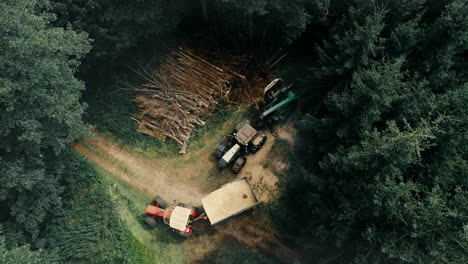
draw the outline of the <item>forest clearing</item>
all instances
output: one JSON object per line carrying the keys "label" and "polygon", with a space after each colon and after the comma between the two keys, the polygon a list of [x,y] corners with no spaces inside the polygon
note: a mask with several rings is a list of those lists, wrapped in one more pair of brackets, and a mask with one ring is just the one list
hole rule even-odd
{"label": "forest clearing", "polygon": [[[73,146],[76,151],[84,156],[117,179],[143,193],[148,197],[154,197],[160,195],[172,203],[182,202],[191,204],[198,201],[210,191],[232,179],[233,175],[229,172],[218,175],[215,161],[210,152],[218,142],[212,137],[206,137],[203,143],[204,147],[194,152],[189,152],[183,156],[179,156],[168,158],[146,158],[124,150],[107,139],[101,133]],[[196,248],[202,238],[212,241],[221,241],[223,236],[233,237],[241,243],[274,258],[281,263],[290,263],[295,260],[300,260],[301,256],[281,240],[282,235],[273,230],[270,226],[264,224],[260,227],[258,218],[262,216],[255,212],[253,214],[241,215],[232,220],[214,227],[214,231],[208,231],[212,227],[202,226],[203,230],[195,230],[195,236],[184,242]],[[248,163],[243,169],[241,175],[247,176],[261,202],[267,203],[278,196],[277,184],[279,175],[283,174],[287,168],[287,160],[283,155],[291,151],[275,145],[275,138],[267,142],[262,151],[250,158]],[[289,125],[281,128],[277,140],[285,140],[291,148],[293,128]],[[214,252],[204,252],[208,249],[196,249],[197,254],[190,257],[191,261],[197,261],[207,254],[214,254]],[[236,121],[231,119],[227,124],[219,124],[223,127]],[[276,167],[264,167],[269,162]],[[275,147],[279,151],[273,151]],[[220,129],[221,134],[224,129]],[[144,208],[139,208],[142,212]]]}
{"label": "forest clearing", "polygon": [[0,264],[99,263],[222,263],[259,264],[435,263],[468,263],[468,0],[199,0],[149,0],[127,1],[84,0],[1,0],[0,5]]}

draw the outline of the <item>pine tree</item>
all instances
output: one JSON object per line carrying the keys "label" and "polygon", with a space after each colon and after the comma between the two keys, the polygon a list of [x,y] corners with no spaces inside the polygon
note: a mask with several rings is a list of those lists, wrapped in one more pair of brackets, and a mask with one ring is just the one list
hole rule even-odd
{"label": "pine tree", "polygon": [[86,73],[109,70],[110,67],[131,48],[135,48],[138,44],[142,45],[146,43],[155,46],[154,39],[159,38],[164,34],[171,32],[178,26],[183,16],[187,11],[188,1],[178,0],[167,1],[163,0],[113,1],[112,2],[101,0],[83,0],[79,1],[71,0],[51,0],[52,9],[58,18],[53,24],[59,27],[70,28],[78,32],[86,32],[93,40],[93,47],[86,61],[84,62]]}
{"label": "pine tree", "polygon": [[320,237],[334,241],[337,246],[344,248],[360,263],[404,262],[417,263],[465,263],[468,258],[467,222],[468,218],[467,163],[468,120],[466,110],[468,91],[466,73],[467,31],[466,1],[451,1],[439,17],[431,17],[423,11],[424,2],[403,0],[385,3],[380,1],[356,1],[343,18],[337,20],[330,31],[330,38],[316,49],[318,61],[310,68],[310,74],[303,90],[305,104],[315,105],[304,109],[307,113],[298,124],[298,159],[284,182],[284,202],[292,212],[308,212],[300,217],[288,214],[290,224],[308,226],[301,229],[305,237]]}
{"label": "pine tree", "polygon": [[272,1],[260,0],[244,0],[240,1],[226,0],[217,0],[212,7],[216,12],[213,17],[224,28],[243,36],[241,39],[250,43],[255,43],[251,46],[262,48],[264,46],[281,43],[282,44],[288,44],[295,40],[306,29],[311,17],[305,9],[304,2],[299,0],[287,1],[276,0]]}

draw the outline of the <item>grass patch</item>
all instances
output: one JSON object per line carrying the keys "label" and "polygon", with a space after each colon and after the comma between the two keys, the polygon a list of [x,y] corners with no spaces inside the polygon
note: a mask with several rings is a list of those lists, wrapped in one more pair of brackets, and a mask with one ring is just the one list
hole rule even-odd
{"label": "grass patch", "polygon": [[216,106],[213,112],[215,113],[208,121],[205,126],[199,128],[197,134],[196,132],[189,142],[188,149],[191,151],[196,151],[207,147],[207,145],[217,145],[221,139],[234,130],[235,126],[243,119],[249,116],[246,105],[226,105],[221,103]]}
{"label": "grass patch", "polygon": [[[105,152],[100,151],[95,145],[91,144],[89,144],[86,140],[82,140],[80,143],[85,147],[92,153],[97,156],[108,162],[114,166],[120,171],[134,178],[138,177],[137,176],[134,172],[123,164],[121,163],[115,163],[115,161],[113,157],[107,153]],[[100,169],[99,167],[95,167],[94,163],[92,166],[94,166],[96,170]]]}
{"label": "grass patch", "polygon": [[184,263],[186,248],[185,244],[186,240],[178,237],[173,234],[168,230],[168,226],[162,223],[153,229],[149,228],[143,221],[143,213],[147,205],[152,198],[130,187],[124,183],[116,179],[106,171],[96,168],[96,170],[102,180],[103,185],[107,186],[106,192],[113,203],[116,210],[116,213],[138,243],[145,258],[145,263]]}
{"label": "grass patch", "polygon": [[[88,257],[76,256],[77,262],[132,263],[184,263],[190,260],[212,263],[272,263],[267,258],[228,237],[216,236],[209,234],[203,234],[212,246],[207,245],[203,246],[197,244],[197,240],[191,237],[187,240],[177,237],[163,224],[150,230],[143,221],[142,214],[145,208],[152,198],[131,187],[95,165],[86,164],[94,178],[92,186],[104,201],[100,207],[88,199],[88,188],[78,190],[81,196],[74,199],[85,200],[79,203],[79,211],[93,216],[89,218],[89,223],[101,223],[98,219],[104,218],[107,224],[99,225],[89,233],[99,234],[105,227],[113,236],[108,235],[109,246],[114,245],[115,249],[109,249],[107,253],[111,257],[96,261]],[[134,95],[129,91],[110,91],[111,83],[102,83],[100,87],[87,94],[85,98],[89,105],[86,120],[97,128],[103,136],[134,156],[157,160],[163,158],[160,165],[174,172],[183,174],[188,169],[203,172],[202,167],[212,166],[214,168],[189,179],[214,185],[216,179],[232,176],[228,170],[219,174],[215,164],[200,163],[200,157],[208,158],[221,139],[232,132],[236,125],[243,119],[250,119],[254,116],[245,105],[218,105],[209,121],[193,133],[187,148],[187,154],[181,157],[177,154],[180,146],[174,143],[166,143],[138,133],[136,123],[129,118],[135,115],[138,110],[132,101]],[[81,143],[96,155],[108,161],[113,161],[112,157],[86,142]],[[80,227],[78,217],[66,221]],[[124,166],[117,164],[119,170],[130,173]],[[210,258],[206,257],[207,248],[214,247],[209,252]],[[94,248],[89,255],[100,254]],[[107,250],[106,245],[101,251]],[[86,235],[81,239],[86,241]]]}
{"label": "grass patch", "polygon": [[[88,107],[85,117],[86,122],[90,123],[101,133],[107,138],[110,139],[123,149],[135,155],[146,158],[177,157],[181,146],[173,141],[169,140],[165,142],[139,133],[137,131],[137,123],[130,118],[137,115],[138,109],[133,100],[135,94],[132,91],[113,88],[116,82],[100,82],[92,89],[84,95],[84,100],[88,103]],[[251,117],[251,114],[247,112],[248,107],[244,105],[227,105],[222,100],[212,111],[213,115],[208,120],[205,126],[196,128],[193,132],[192,136],[189,140],[187,151],[196,151],[207,147],[214,148],[218,142],[226,135],[231,132],[240,121],[244,118]]]}
{"label": "grass patch", "polygon": [[245,264],[255,263],[256,264],[270,264],[275,262],[268,258],[263,256],[257,252],[249,249],[245,247],[234,239],[227,236],[222,243],[218,245],[218,250],[214,251],[207,255],[201,260],[197,261],[197,263],[206,263]]}
{"label": "grass patch", "polygon": [[[87,95],[89,106],[87,120],[95,126],[105,139],[109,140],[122,149],[134,156],[150,160],[158,160],[165,158],[160,164],[166,172],[184,175],[189,168],[198,171],[207,171],[190,178],[190,180],[208,183],[215,179],[226,176],[224,172],[220,174],[216,168],[216,161],[211,159],[212,153],[218,144],[224,137],[232,132],[238,123],[244,119],[252,119],[254,113],[248,112],[248,105],[227,105],[221,101],[213,110],[213,114],[207,122],[205,126],[197,128],[192,134],[187,147],[187,153],[181,157],[178,153],[181,146],[173,142],[164,143],[159,140],[138,133],[136,123],[129,118],[136,114],[138,110],[132,101],[134,95],[130,91],[122,90],[115,92],[97,89],[94,96]],[[95,154],[109,160],[100,150],[96,151],[92,145],[81,142]],[[200,158],[206,159],[204,163],[200,165]],[[101,98],[111,98],[105,101]]]}
{"label": "grass patch", "polygon": [[[75,153],[73,167],[67,180],[66,185],[68,196],[64,198],[64,206],[58,217],[52,220],[48,230],[49,248],[55,249],[59,252],[61,261],[68,263],[186,263],[189,259],[194,261],[205,260],[211,263],[232,263],[236,259],[262,260],[267,258],[237,242],[223,236],[212,236],[212,231],[208,224],[207,230],[200,234],[208,244],[202,244],[196,237],[184,239],[177,236],[162,223],[153,229],[149,228],[143,220],[143,211],[152,198],[138,191],[97,166],[89,162],[84,158]],[[213,261],[205,258],[207,247],[213,249],[209,251],[214,257]]]}
{"label": "grass patch", "polygon": [[63,262],[72,263],[144,263],[145,254],[138,243],[120,219],[115,217],[116,208],[110,199],[96,172],[86,160],[78,155],[75,155],[70,169],[70,177],[67,177],[66,187],[68,196],[64,197],[63,204],[63,209],[58,215],[56,219],[51,220],[48,231],[49,247],[56,248]]}
{"label": "grass patch", "polygon": [[86,161],[83,157],[76,155],[76,160],[73,177],[68,180],[67,187],[71,195],[64,198],[64,209],[60,216],[52,221],[49,232],[49,247],[57,249],[63,262],[72,263],[184,263],[186,255],[185,239],[177,237],[163,224],[153,229],[148,228],[143,220],[142,214],[151,197],[135,190],[117,180],[111,175],[97,166]]}
{"label": "grass patch", "polygon": [[179,147],[176,143],[164,143],[159,140],[141,134],[137,132],[137,123],[130,118],[137,114],[138,110],[137,106],[133,102],[134,95],[133,91],[112,89],[115,82],[101,82],[84,95],[84,99],[88,104],[88,108],[84,119],[89,123],[93,124],[97,129],[107,137],[112,135],[115,142],[124,145],[130,145],[143,150],[150,150],[157,153],[162,156],[167,156],[176,155]]}
{"label": "grass patch", "polygon": [[290,156],[292,155],[290,143],[285,139],[278,137],[274,142],[270,151],[269,156],[269,157],[263,166],[264,169],[271,168],[272,172],[276,175],[280,176],[285,172],[279,172],[281,171],[276,168],[276,165],[280,162],[288,163],[289,158],[293,158]]}

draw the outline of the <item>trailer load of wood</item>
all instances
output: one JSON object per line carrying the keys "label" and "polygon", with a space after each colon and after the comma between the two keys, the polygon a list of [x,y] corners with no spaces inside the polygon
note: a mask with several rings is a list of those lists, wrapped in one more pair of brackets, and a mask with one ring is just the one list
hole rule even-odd
{"label": "trailer load of wood", "polygon": [[[169,138],[182,145],[181,153],[184,153],[187,142],[193,130],[198,126],[202,126],[206,123],[202,120],[210,115],[210,111],[219,102],[221,98],[229,93],[234,83],[248,85],[246,79],[241,73],[249,58],[212,54],[208,56],[202,52],[186,48],[179,47],[171,52],[162,62],[158,71],[143,70],[139,73],[147,82],[137,89],[137,95],[134,99],[140,110],[138,116],[134,119],[138,124],[138,132],[164,140]],[[208,57],[213,58],[214,63],[208,61]],[[223,64],[222,57],[226,58]]]}

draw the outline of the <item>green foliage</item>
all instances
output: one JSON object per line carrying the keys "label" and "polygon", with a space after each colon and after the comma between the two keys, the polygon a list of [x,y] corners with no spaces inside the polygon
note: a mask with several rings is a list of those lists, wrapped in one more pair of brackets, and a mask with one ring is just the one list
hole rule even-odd
{"label": "green foliage", "polygon": [[[305,104],[315,104],[305,108],[306,114],[299,122],[297,160],[282,184],[285,190],[282,201],[292,212],[285,220],[290,226],[307,225],[300,233],[312,241],[318,236],[327,241],[332,241],[346,252],[339,261],[347,261],[345,256],[352,255],[358,263],[404,262],[419,263],[463,263],[467,261],[468,243],[466,225],[468,219],[467,158],[468,123],[466,109],[468,98],[466,67],[468,8],[466,1],[451,1],[437,18],[424,11],[422,1],[402,1],[385,2],[377,1],[356,1],[345,16],[333,22],[329,39],[316,49],[318,60],[311,68],[303,92]],[[306,205],[306,210],[297,204]]]}
{"label": "green foliage", "polygon": [[268,258],[263,256],[256,252],[246,248],[234,239],[230,238],[225,238],[226,242],[218,246],[218,250],[206,256],[204,260],[197,261],[197,263],[221,263],[232,264],[236,263],[243,264],[271,264],[275,262]]}
{"label": "green foliage", "polygon": [[68,170],[70,174],[65,183],[65,196],[63,200],[63,209],[58,212],[53,219],[49,220],[47,235],[47,247],[56,249],[62,262],[85,263],[139,263],[144,255],[139,246],[119,218],[117,209],[107,193],[104,185],[96,172],[84,159],[75,154],[68,156],[72,162]]}
{"label": "green foliage", "polygon": [[[394,61],[390,62],[383,61],[371,62],[367,69],[359,68],[353,72],[352,80],[342,89],[330,91],[326,100],[326,104],[330,106],[330,116],[335,120],[333,125],[336,129],[337,135],[343,143],[351,141],[360,136],[367,131],[371,130],[377,121],[381,120],[382,115],[386,114],[391,111],[395,104],[408,93],[407,85],[402,82],[403,77],[401,71],[401,67],[403,63],[403,58],[399,58]],[[322,124],[326,127],[329,126],[329,120],[322,120]]]}
{"label": "green foliage", "polygon": [[427,59],[421,68],[421,72],[426,75],[431,82],[433,90],[444,91],[452,87],[456,87],[459,80],[467,80],[468,76],[466,72],[466,68],[467,64],[461,56],[466,51],[468,43],[468,4],[464,1],[451,1],[446,7],[439,18],[438,18],[427,28],[427,33],[421,42],[421,53]]}
{"label": "green foliage", "polygon": [[79,65],[79,59],[90,49],[86,33],[78,34],[72,31],[49,27],[53,17],[47,13],[37,14],[44,2],[32,1],[1,1],[0,7],[0,136],[0,201],[6,205],[2,212],[11,221],[18,224],[18,230],[35,239],[39,235],[41,225],[51,213],[60,206],[62,189],[60,183],[65,168],[64,161],[59,158],[68,143],[82,135],[84,127],[81,117],[85,107],[79,101],[84,85],[73,76]]}
{"label": "green foliage", "polygon": [[[298,123],[297,159],[291,165],[290,173],[282,180],[283,198],[274,206],[275,220],[299,235],[304,250],[311,249],[327,261],[347,262],[350,255],[359,263],[405,262],[422,263],[468,263],[468,145],[468,77],[467,73],[468,35],[468,5],[465,0],[449,0],[441,12],[430,11],[436,1],[412,0],[382,1],[353,1],[343,16],[338,10],[342,2],[325,0],[305,1],[227,0],[209,1],[201,0],[203,15],[210,28],[225,32],[254,48],[271,48],[292,42],[302,34],[312,19],[329,31],[329,38],[316,48],[317,61],[311,64],[301,90],[305,114]],[[175,30],[184,17],[191,18],[188,7],[199,6],[182,0],[94,1],[87,0],[21,1],[5,0],[0,3],[0,217],[4,231],[0,237],[0,263],[78,262],[83,263],[132,263],[153,262],[155,255],[173,262],[184,261],[185,246],[161,229],[147,230],[142,227],[138,216],[146,203],[144,195],[131,193],[122,183],[116,183],[70,152],[67,146],[85,132],[82,116],[87,105],[79,102],[85,85],[74,77],[82,59],[90,50],[88,35],[93,39],[93,49],[87,58],[86,73],[106,71],[132,49],[142,50],[162,43],[162,36]],[[175,153],[176,145],[165,146],[161,142],[137,133],[136,124],[130,118],[137,110],[128,91],[115,92],[98,87],[86,94],[85,100],[90,103],[87,119],[102,131],[111,133],[125,143],[146,149],[155,147],[159,153]],[[270,263],[268,259],[230,241],[211,254],[209,261],[228,263]],[[215,137],[226,133],[214,132],[217,122],[242,115],[228,110],[214,115],[213,124],[194,137],[194,149],[216,144]],[[340,253],[331,258],[317,251],[318,238],[337,247]],[[207,135],[212,136],[209,141],[199,140]]]}
{"label": "green foliage", "polygon": [[53,0],[52,5],[54,13],[59,17],[55,24],[65,28],[72,28],[78,32],[87,32],[93,40],[93,48],[88,61],[88,66],[98,66],[98,68],[88,69],[90,71],[101,70],[106,67],[110,67],[114,61],[130,48],[134,48],[139,43],[152,40],[156,37],[169,32],[175,29],[181,20],[181,16],[186,10],[187,1],[179,0],[166,1],[162,0],[114,1],[93,0]]}
{"label": "green foliage", "polygon": [[28,246],[15,247],[11,249],[8,249],[5,244],[5,238],[2,236],[0,236],[0,262],[4,264],[15,264],[20,263],[37,264],[48,263],[53,264],[58,263],[58,257],[55,252],[49,252],[42,250],[34,251],[30,250],[30,247]]}
{"label": "green foliage", "polygon": [[[161,140],[142,134],[137,131],[137,123],[130,118],[138,115],[138,109],[133,100],[135,94],[131,90],[125,89],[114,90],[113,86],[116,82],[104,82],[96,85],[97,89],[85,93],[84,97],[89,105],[87,113],[84,116],[85,121],[95,126],[100,133],[104,133],[117,143],[132,153],[136,152],[147,157],[166,157],[177,156],[181,146],[172,141],[162,142]],[[223,132],[218,130],[222,124],[228,120],[232,120],[232,126],[235,126],[241,117],[244,117],[244,106],[230,106],[222,101],[213,110],[206,125],[201,127],[197,127],[191,137],[188,147],[189,151],[205,148],[213,139],[213,143],[218,144],[220,139],[220,135],[224,136]],[[216,134],[216,138],[212,137]]]}
{"label": "green foliage", "polygon": [[[330,40],[324,40],[323,47],[317,46],[316,50],[319,68],[312,68],[310,79],[321,81],[324,87],[321,90],[326,93],[331,85],[341,85],[349,79],[356,68],[367,65],[378,56],[379,51],[383,50],[383,40],[380,36],[385,24],[384,20],[385,10],[373,8],[369,10],[367,9],[356,9],[351,7],[349,11],[349,16],[342,18],[336,22],[338,24],[330,30]],[[312,91],[305,91],[306,96]]]}
{"label": "green foliage", "polygon": [[159,140],[142,134],[137,131],[137,123],[130,118],[137,115],[138,111],[136,104],[132,101],[134,97],[134,92],[127,90],[118,90],[116,91],[112,89],[112,83],[108,82],[96,84],[96,90],[88,91],[84,96],[89,106],[88,110],[84,117],[86,121],[94,125],[101,133],[108,133],[114,136],[117,142],[146,150],[156,151],[164,156],[173,155],[177,154],[179,147],[176,143],[172,142],[164,143]]}
{"label": "green foliage", "polygon": [[215,10],[213,16],[217,24],[221,24],[223,28],[240,35],[241,41],[252,42],[257,41],[256,47],[266,44],[288,44],[295,40],[305,29],[311,17],[305,9],[304,2],[299,0],[289,1],[274,0],[276,1],[254,0],[235,1],[229,0],[219,0],[214,2],[211,8]]}

